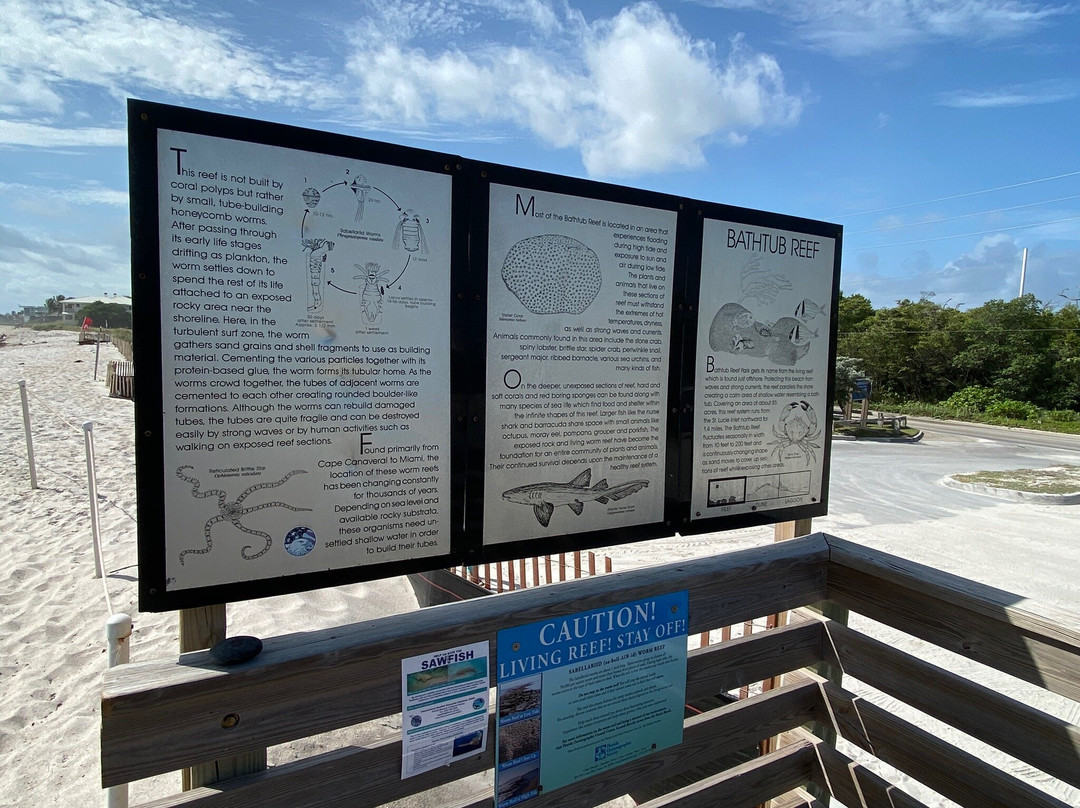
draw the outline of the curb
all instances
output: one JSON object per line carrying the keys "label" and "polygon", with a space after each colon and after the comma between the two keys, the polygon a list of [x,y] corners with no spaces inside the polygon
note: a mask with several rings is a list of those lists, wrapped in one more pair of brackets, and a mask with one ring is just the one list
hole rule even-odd
{"label": "curb", "polygon": [[960,482],[947,475],[939,481],[946,487],[1008,499],[1045,505],[1056,505],[1060,506],[1080,504],[1080,491],[1068,494],[1048,494],[993,487],[985,484]]}
{"label": "curb", "polygon": [[832,434],[832,440],[881,442],[890,443],[914,443],[920,441],[924,436],[924,431],[919,431],[916,435],[909,437],[905,436],[901,437],[859,437],[850,435]]}

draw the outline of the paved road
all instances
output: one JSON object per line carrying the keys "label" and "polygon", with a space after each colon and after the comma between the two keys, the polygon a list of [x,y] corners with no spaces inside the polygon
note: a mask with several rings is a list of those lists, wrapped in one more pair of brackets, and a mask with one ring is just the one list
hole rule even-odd
{"label": "paved road", "polygon": [[908,419],[925,433],[919,443],[833,442],[830,514],[814,521],[814,528],[1079,612],[1080,605],[1080,506],[1044,505],[947,488],[940,482],[945,475],[977,471],[1043,467],[1066,463],[1080,465],[1080,437],[991,426]]}
{"label": "paved road", "polygon": [[[917,424],[926,434],[918,443],[885,443],[869,441],[833,441],[829,514],[814,520],[813,528],[1056,606],[1080,613],[1080,505],[1046,505],[949,488],[940,481],[947,475],[966,472],[1036,468],[1065,463],[1080,465],[1080,438],[999,427],[919,420]],[[767,527],[667,539],[610,549],[618,570],[751,546],[772,540],[772,527]]]}
{"label": "paved road", "polygon": [[946,439],[950,437],[957,437],[990,441],[1005,445],[1017,445],[1032,448],[1038,447],[1066,451],[1080,452],[1080,435],[1073,435],[1025,429],[1014,429],[991,425],[930,419],[908,418],[909,426],[922,430],[934,439]]}

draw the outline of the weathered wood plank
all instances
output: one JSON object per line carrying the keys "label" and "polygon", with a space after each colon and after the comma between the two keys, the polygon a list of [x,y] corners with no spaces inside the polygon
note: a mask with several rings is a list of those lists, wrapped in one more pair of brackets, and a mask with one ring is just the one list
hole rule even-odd
{"label": "weathered wood plank", "polygon": [[[178,612],[179,630],[179,649],[182,654],[210,648],[227,637],[227,604],[214,604],[202,607],[183,609]],[[182,770],[182,788],[186,790],[266,769],[267,763],[266,748],[248,750],[237,755],[200,763]]]}
{"label": "weathered wood plank", "polygon": [[816,799],[811,795],[801,789],[797,789],[779,797],[773,798],[769,804],[768,808],[825,808],[824,804]]}
{"label": "weathered wood plank", "polygon": [[[819,663],[823,658],[823,630],[821,624],[812,619],[753,635],[737,638],[720,644],[707,646],[690,651],[688,657],[687,699],[724,692]],[[699,667],[692,663],[700,658],[706,658],[706,664]]]}
{"label": "weathered wood plank", "polygon": [[[141,808],[301,808],[305,806],[371,808],[493,768],[494,760],[494,718],[489,719],[489,745],[485,754],[402,781],[400,736],[394,736],[367,747],[349,747],[280,766],[259,773],[147,803]],[[815,682],[804,681],[746,701],[729,705],[685,720],[682,744],[530,801],[534,808],[568,808],[601,803],[667,776],[701,766],[770,735],[796,728],[821,711],[821,694]],[[449,803],[443,808],[465,808],[475,802],[472,797]]]}
{"label": "weathered wood plank", "polygon": [[[106,672],[102,700],[101,766],[103,786],[114,785],[242,751],[276,744],[400,712],[400,658],[473,641],[494,641],[499,629],[682,589],[690,590],[690,632],[792,608],[824,597],[827,547],[819,535],[724,555],[542,587],[358,623],[350,626],[265,640],[263,653],[252,662],[226,670],[212,664],[205,652],[183,655],[178,661],[125,665]],[[241,719],[231,729],[222,728],[222,718],[233,713]]]}
{"label": "weathered wood plank", "polygon": [[1065,803],[1001,771],[993,766],[831,683],[814,676],[821,684],[827,703],[822,720],[831,720],[839,735],[951,800],[968,808],[1070,808]]}
{"label": "weathered wood plank", "polygon": [[1062,720],[840,625],[826,621],[825,629],[829,638],[825,643],[826,656],[834,658],[847,674],[1019,759],[1069,784],[1080,787],[1080,728]]}
{"label": "weathered wood plank", "polygon": [[924,804],[901,789],[840,752],[834,746],[811,733],[805,728],[799,728],[782,735],[781,744],[787,744],[805,740],[814,744],[819,764],[812,783],[825,795],[830,795],[846,805],[861,808],[929,808]]}
{"label": "weathered wood plank", "polygon": [[830,548],[829,597],[841,605],[947,649],[1076,700],[1080,700],[1080,617],[1060,610],[1045,610],[1039,614],[1017,604],[1027,604],[1026,598],[828,536]]}
{"label": "weathered wood plank", "polygon": [[715,808],[720,804],[726,808],[751,808],[807,783],[817,765],[813,745],[807,741],[787,746],[769,754],[725,772],[706,779],[694,785],[642,804],[639,808]]}

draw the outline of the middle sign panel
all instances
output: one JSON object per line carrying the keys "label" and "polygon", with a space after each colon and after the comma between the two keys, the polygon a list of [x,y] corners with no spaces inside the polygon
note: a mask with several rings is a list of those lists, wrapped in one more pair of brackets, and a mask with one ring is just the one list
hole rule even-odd
{"label": "middle sign panel", "polygon": [[[666,209],[622,200],[543,189],[542,183],[514,184],[493,181],[488,187],[486,353],[484,396],[484,449],[483,541],[484,546],[663,523],[665,514],[665,467],[677,217],[676,203]],[[595,194],[614,188],[583,182],[579,188]]]}

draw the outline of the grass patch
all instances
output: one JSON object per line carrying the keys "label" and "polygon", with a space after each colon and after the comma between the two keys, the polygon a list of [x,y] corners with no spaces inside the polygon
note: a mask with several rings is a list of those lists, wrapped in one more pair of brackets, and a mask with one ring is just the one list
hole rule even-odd
{"label": "grass patch", "polygon": [[1020,469],[1008,471],[987,471],[953,475],[953,479],[958,482],[980,484],[991,487],[1032,493],[1053,494],[1067,494],[1080,493],[1080,466],[1065,465],[1038,469]]}

